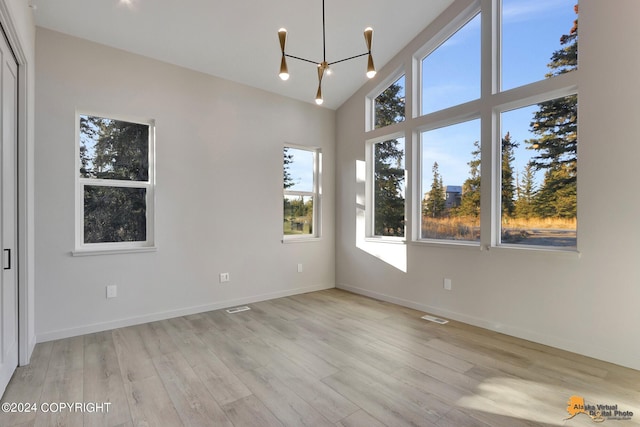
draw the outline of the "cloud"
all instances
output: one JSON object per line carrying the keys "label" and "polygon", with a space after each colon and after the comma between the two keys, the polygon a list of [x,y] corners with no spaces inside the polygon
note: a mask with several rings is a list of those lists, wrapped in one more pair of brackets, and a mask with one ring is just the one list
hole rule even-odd
{"label": "cloud", "polygon": [[502,14],[504,22],[514,23],[529,20],[534,16],[546,15],[552,13],[566,10],[569,6],[572,9],[577,0],[567,1],[551,0],[521,1],[522,0],[512,1],[505,1]]}

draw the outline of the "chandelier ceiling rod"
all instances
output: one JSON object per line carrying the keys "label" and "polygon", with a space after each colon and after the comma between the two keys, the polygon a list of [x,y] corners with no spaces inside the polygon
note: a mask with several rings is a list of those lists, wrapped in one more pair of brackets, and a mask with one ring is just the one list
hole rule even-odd
{"label": "chandelier ceiling rod", "polygon": [[318,78],[319,82],[316,97],[316,104],[322,104],[323,100],[321,92],[321,83],[325,72],[330,73],[329,66],[335,64],[368,55],[367,77],[372,78],[376,73],[371,52],[373,29],[369,27],[364,30],[365,41],[367,48],[367,52],[342,59],[329,63],[326,60],[326,35],[325,12],[325,1],[322,0],[322,19],[323,41],[323,58],[322,62],[314,61],[309,59],[303,58],[286,53],[285,49],[287,30],[282,27],[278,32],[282,55],[279,77],[283,80],[287,80],[289,76],[286,60],[287,57],[298,60],[315,64],[318,68]]}

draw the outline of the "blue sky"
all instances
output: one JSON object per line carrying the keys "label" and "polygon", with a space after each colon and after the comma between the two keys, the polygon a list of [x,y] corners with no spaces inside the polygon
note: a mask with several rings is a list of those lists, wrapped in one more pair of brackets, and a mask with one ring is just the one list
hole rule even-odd
{"label": "blue sky", "polygon": [[[573,8],[577,0],[503,0],[503,40],[502,89],[506,90],[545,78],[552,53],[560,48],[560,37],[569,32],[576,17]],[[479,98],[480,90],[480,46],[479,42],[480,20],[476,17],[430,55],[423,64],[423,112],[431,112]],[[424,136],[422,162],[423,172],[422,187],[424,192],[429,190],[432,179],[431,166],[437,160],[444,185],[462,185],[469,175],[468,163],[472,158],[473,142],[479,139],[479,121],[475,120],[446,128],[433,130]],[[515,154],[514,168],[521,173],[534,152],[526,149],[525,140],[532,138],[529,128],[533,113],[536,109],[536,105],[502,114],[502,135],[510,132],[512,140],[520,144]]]}

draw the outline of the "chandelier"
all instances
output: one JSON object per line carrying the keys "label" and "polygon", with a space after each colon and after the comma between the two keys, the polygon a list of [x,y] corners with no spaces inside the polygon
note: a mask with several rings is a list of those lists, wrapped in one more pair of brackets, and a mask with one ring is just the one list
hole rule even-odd
{"label": "chandelier", "polygon": [[318,79],[318,87],[315,100],[318,105],[323,104],[322,89],[322,79],[325,74],[331,74],[330,66],[342,62],[368,55],[368,61],[366,74],[368,78],[373,78],[376,72],[371,52],[373,29],[369,27],[364,30],[364,36],[367,49],[367,52],[332,62],[326,62],[325,12],[325,5],[324,0],[322,0],[322,14],[323,36],[323,60],[320,62],[307,59],[291,55],[285,52],[285,46],[287,33],[287,29],[281,28],[278,33],[282,55],[279,76],[282,80],[288,80],[289,76],[286,59],[287,57],[302,61],[311,63],[317,65]]}

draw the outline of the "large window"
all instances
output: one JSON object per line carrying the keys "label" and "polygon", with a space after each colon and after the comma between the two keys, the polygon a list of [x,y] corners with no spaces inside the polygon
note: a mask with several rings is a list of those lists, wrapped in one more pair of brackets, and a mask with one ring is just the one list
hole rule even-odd
{"label": "large window", "polygon": [[153,233],[154,171],[153,162],[154,140],[154,127],[153,122],[132,121],[81,113],[77,115],[78,142],[77,159],[77,215],[78,219],[76,245],[77,250],[111,250],[151,247],[154,242]]}
{"label": "large window", "polygon": [[320,223],[319,219],[321,154],[319,150],[292,146],[285,146],[283,152],[283,185],[284,189],[283,210],[283,232],[285,240],[314,237],[319,237]]}
{"label": "large window", "polygon": [[[578,82],[576,70],[578,66],[578,9],[576,0],[529,2],[519,0],[465,1],[468,6],[451,22],[428,33],[436,35],[402,61],[414,64],[406,72],[408,97],[419,102],[404,103],[389,96],[384,110],[405,109],[407,114],[402,121],[394,120],[393,132],[402,135],[402,160],[406,154],[409,182],[404,183],[403,164],[395,160],[385,160],[386,145],[397,139],[383,135],[385,124],[375,122],[368,129],[367,140],[377,142],[368,159],[372,172],[367,192],[373,210],[371,235],[401,236],[405,201],[412,221],[406,225],[413,240],[434,243],[453,243],[490,247],[577,250],[578,114]],[[389,174],[395,170],[397,178],[393,191],[383,192],[383,172]],[[370,110],[379,110],[380,92],[374,90],[369,95]],[[411,190],[412,198],[404,199],[404,184]],[[389,193],[393,202],[380,204]],[[381,216],[391,205],[393,214]]]}

